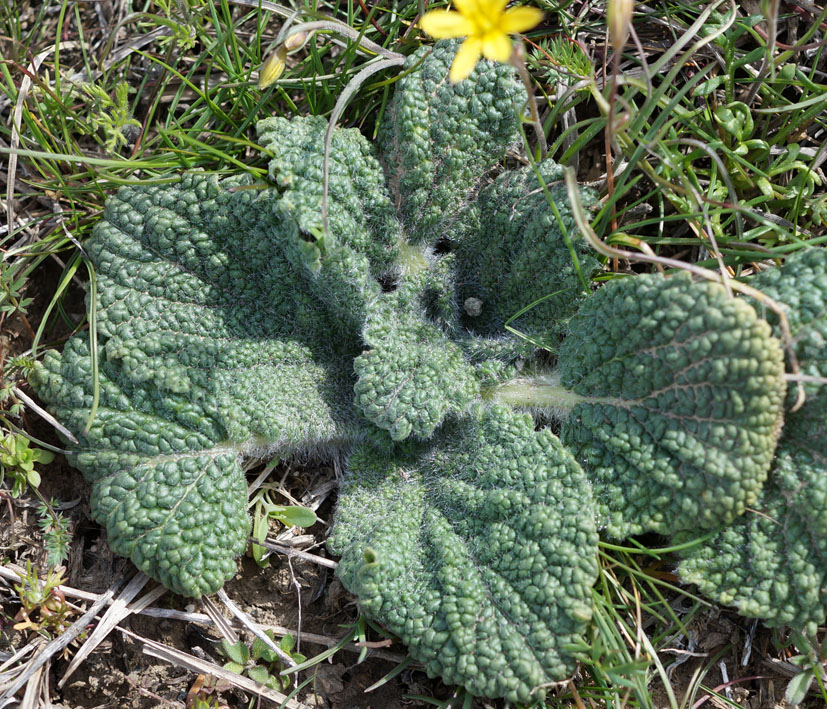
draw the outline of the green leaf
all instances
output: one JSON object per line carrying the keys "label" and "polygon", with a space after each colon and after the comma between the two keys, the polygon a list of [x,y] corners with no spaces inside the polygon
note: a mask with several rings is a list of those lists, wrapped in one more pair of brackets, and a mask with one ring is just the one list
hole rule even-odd
{"label": "green leaf", "polygon": [[231,661],[224,664],[222,668],[239,675],[243,674],[246,668],[243,664],[236,663]]}
{"label": "green leaf", "polygon": [[745,103],[735,101],[725,106],[718,106],[715,111],[715,117],[719,124],[739,142],[746,140],[752,135],[754,125],[750,109]]}
{"label": "green leaf", "polygon": [[[256,505],[253,520],[251,536],[261,543],[263,543],[269,531],[269,523],[268,518],[261,505]],[[268,550],[259,544],[252,543],[251,546],[251,553],[256,564],[264,569],[269,565],[269,559],[264,557]]]}
{"label": "green leaf", "polygon": [[[461,213],[451,236],[457,260],[457,299],[463,310],[463,324],[476,334],[502,336],[507,322],[522,333],[538,338],[547,346],[558,345],[563,328],[585,293],[592,274],[601,266],[575,228],[563,181],[564,169],[549,159],[537,166],[504,172],[490,185],[481,190],[478,199],[469,203]],[[595,196],[584,189],[582,199],[589,205],[595,204]],[[480,305],[473,310],[466,305],[470,297]],[[525,308],[529,308],[512,321],[513,316]]]}
{"label": "green leaf", "polygon": [[222,639],[220,645],[223,654],[233,662],[245,666],[250,659],[250,649],[241,641],[234,643],[229,643],[226,639]]}
{"label": "green leaf", "polygon": [[692,93],[695,96],[707,96],[719,88],[726,81],[726,76],[721,75],[711,78],[698,84]]}
{"label": "green leaf", "polygon": [[300,506],[271,506],[267,508],[267,514],[271,517],[281,522],[286,526],[290,527],[295,526],[304,528],[311,527],[318,520],[312,509]]}
{"label": "green leaf", "polygon": [[393,205],[386,189],[382,170],[373,153],[373,148],[358,130],[335,129],[332,135],[329,172],[327,231],[322,222],[323,160],[327,121],[319,116],[304,118],[270,118],[259,122],[257,128],[261,141],[275,154],[269,165],[270,176],[280,190],[279,210],[296,223],[298,230],[294,239],[286,240],[283,249],[295,268],[307,275],[307,286],[334,317],[329,323],[330,331],[340,337],[351,337],[360,329],[371,303],[382,292],[377,280],[387,276],[394,269],[402,236]]}
{"label": "green leaf", "polygon": [[797,65],[793,63],[786,63],[779,68],[777,76],[778,80],[783,81],[792,81],[794,80],[797,68]]}
{"label": "green leaf", "polygon": [[421,62],[419,70],[404,75],[399,79],[379,131],[378,142],[393,200],[399,209],[401,221],[411,243],[434,243],[448,231],[462,205],[467,202],[482,183],[485,173],[502,161],[508,148],[519,141],[519,118],[525,103],[525,91],[510,66],[482,61],[468,78],[457,84],[449,83],[447,76],[456,52],[457,41],[439,41],[432,47],[423,47],[411,55],[405,66],[406,71]]}
{"label": "green leaf", "polygon": [[273,663],[279,661],[279,655],[258,637],[254,639],[252,647],[252,656],[253,660],[257,660],[261,659],[268,663]]}
{"label": "green leaf", "polygon": [[333,131],[329,161],[328,228],[326,233],[321,220],[324,142],[328,121],[320,116],[300,118],[268,118],[257,123],[257,132],[263,145],[274,154],[269,164],[269,176],[281,191],[280,208],[291,215],[304,235],[312,235],[320,258],[333,249],[344,246],[366,255],[374,273],[381,274],[391,267],[396,258],[395,248],[400,238],[400,230],[381,167],[374,154],[374,148],[357,129],[337,129]]}
{"label": "green leaf", "polygon": [[295,639],[292,635],[288,633],[281,638],[280,645],[281,649],[290,654],[295,646]]}
{"label": "green leaf", "polygon": [[595,532],[588,485],[579,466],[549,431],[536,432],[531,418],[500,406],[479,410],[471,417],[442,427],[429,444],[398,446],[394,455],[389,453],[386,442],[375,450],[367,443],[352,453],[329,547],[342,556],[337,572],[345,586],[358,595],[361,609],[407,642],[411,655],[425,664],[426,670],[481,696],[503,696],[514,702],[540,698],[543,684],[564,679],[573,672],[577,661],[562,648],[580,638],[591,617],[591,587],[597,576]]}
{"label": "green leaf", "polygon": [[366,418],[377,426],[388,431],[394,440],[403,440],[411,436],[424,439],[430,436],[448,414],[462,411],[478,394],[479,386],[472,368],[458,345],[447,337],[440,327],[422,315],[419,300],[406,294],[410,284],[404,284],[377,302],[364,327],[363,338],[368,347],[352,364],[358,379],[354,387],[355,404]]}
{"label": "green leaf", "polygon": [[760,618],[770,627],[789,626],[799,630],[815,630],[827,616],[827,390],[819,396],[811,396],[803,408],[788,417],[769,481],[753,510],[702,545],[693,547],[679,566],[679,573],[684,581],[697,584],[701,592],[723,605],[734,606],[742,615]]}
{"label": "green leaf", "polygon": [[[769,269],[752,278],[750,284],[778,302],[784,307],[791,328],[793,343],[802,374],[814,377],[827,377],[827,250],[823,247],[805,249],[790,256],[783,266]],[[763,305],[753,302],[773,326],[776,336],[781,336],[777,315]],[[804,390],[809,394],[817,394],[823,389],[823,385],[808,382]],[[796,386],[789,385],[788,404],[793,402],[797,394]]]}
{"label": "green leaf", "polygon": [[54,459],[55,455],[53,452],[42,449],[36,448],[32,450],[32,460],[38,462],[45,464],[51,463]]}
{"label": "green leaf", "polygon": [[800,704],[804,701],[815,678],[813,670],[805,670],[794,675],[787,686],[784,697],[787,703],[792,705],[796,705]]}
{"label": "green leaf", "polygon": [[680,529],[711,529],[732,521],[755,503],[768,472],[780,429],[785,388],[782,350],[767,325],[744,300],[729,297],[717,283],[693,283],[688,273],[669,276],[643,275],[610,282],[589,298],[570,323],[570,333],[559,351],[559,376],[562,387],[577,396],[563,424],[561,436],[594,484],[599,523],[613,536],[622,537],[649,530],[669,535]]}
{"label": "green leaf", "polygon": [[[176,592],[191,596],[214,592],[236,571],[235,559],[245,548],[249,524],[246,512],[246,486],[240,463],[243,455],[273,456],[350,440],[361,425],[352,411],[350,365],[359,347],[356,336],[330,338],[339,320],[326,310],[286,253],[299,238],[296,222],[280,208],[276,189],[247,189],[249,180],[192,174],[173,184],[123,187],[107,204],[104,219],[84,246],[98,274],[99,381],[95,383],[86,333],[70,339],[61,356],[51,351],[31,376],[37,392],[80,441],[71,459],[93,484],[92,515],[106,526],[113,552],[129,557],[142,570]],[[100,394],[99,408],[87,436],[81,435],[93,404],[96,383]]]}
{"label": "green leaf", "polygon": [[265,686],[271,686],[271,683],[274,678],[270,674],[264,667],[254,666],[247,669],[246,673],[249,678]]}

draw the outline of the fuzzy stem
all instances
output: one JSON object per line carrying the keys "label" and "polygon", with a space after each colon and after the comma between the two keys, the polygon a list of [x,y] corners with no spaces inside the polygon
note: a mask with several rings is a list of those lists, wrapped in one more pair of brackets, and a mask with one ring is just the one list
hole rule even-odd
{"label": "fuzzy stem", "polygon": [[526,408],[538,408],[549,409],[564,417],[573,409],[575,405],[588,399],[565,388],[561,385],[558,377],[553,375],[528,378],[517,378],[489,388],[483,392],[483,398],[495,402],[507,404],[513,407]]}

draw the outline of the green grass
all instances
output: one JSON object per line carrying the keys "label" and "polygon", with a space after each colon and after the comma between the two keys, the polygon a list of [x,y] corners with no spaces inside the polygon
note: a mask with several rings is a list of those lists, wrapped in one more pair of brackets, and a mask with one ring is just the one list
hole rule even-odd
{"label": "green grass", "polygon": [[[28,359],[95,324],[81,314],[82,287],[94,277],[81,246],[100,216],[107,196],[125,182],[169,181],[185,170],[266,175],[266,160],[255,143],[255,120],[272,115],[329,115],[351,78],[375,55],[328,33],[317,33],[290,59],[286,73],[272,87],[260,92],[256,74],[292,9],[258,10],[257,3],[195,0],[140,0],[105,27],[91,2],[52,4],[14,0],[0,7],[0,150],[14,199],[7,230],[0,231],[0,328],[19,328],[15,357],[0,360],[0,436],[32,427],[14,390],[24,386]],[[742,276],[807,244],[827,243],[827,56],[822,41],[827,12],[812,4],[761,2],[766,16],[746,14],[740,3],[655,1],[634,17],[632,37],[619,57],[607,47],[603,3],[539,0],[547,21],[527,36],[528,66],[536,85],[550,157],[575,169],[581,182],[594,182],[603,200],[590,222],[598,238],[628,254],[650,253]],[[708,692],[716,660],[709,654],[681,685],[665,669],[675,656],[657,652],[687,639],[691,627],[711,611],[708,604],[675,584],[668,552],[603,545],[600,579],[594,591],[595,619],[579,678],[551,691],[548,706],[690,707]],[[419,3],[391,0],[373,3],[317,1],[301,12],[294,23],[333,17],[355,29],[365,40],[406,55],[424,39],[412,26]],[[373,135],[391,92],[396,69],[372,76],[353,96],[339,122]],[[609,259],[600,280],[635,267],[634,258]],[[459,690],[450,705],[470,707],[470,699]],[[811,686],[827,702],[822,681]]]}

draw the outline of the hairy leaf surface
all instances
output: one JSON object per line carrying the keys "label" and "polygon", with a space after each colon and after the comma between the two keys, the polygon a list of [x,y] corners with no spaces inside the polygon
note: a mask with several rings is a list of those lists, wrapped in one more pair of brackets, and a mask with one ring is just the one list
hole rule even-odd
{"label": "hairy leaf surface", "polygon": [[421,62],[419,68],[399,80],[378,137],[380,151],[392,196],[409,239],[413,243],[434,244],[453,222],[460,207],[472,198],[485,173],[503,159],[507,148],[519,141],[519,120],[525,101],[525,92],[509,66],[484,61],[466,80],[452,85],[448,79],[449,68],[454,59],[457,43],[453,41],[442,41],[417,51],[407,60],[404,69],[411,70]]}
{"label": "hairy leaf surface", "polygon": [[368,420],[390,433],[393,440],[403,440],[412,435],[420,439],[429,437],[448,414],[461,412],[480,392],[474,369],[457,343],[448,337],[435,320],[424,314],[426,309],[425,296],[433,279],[430,271],[424,270],[405,277],[396,290],[375,301],[363,328],[362,335],[367,348],[354,362],[354,370],[358,378],[354,388],[356,405]]}
{"label": "hairy leaf surface", "polygon": [[563,424],[562,439],[586,470],[594,484],[600,524],[617,538],[649,530],[669,534],[681,529],[714,528],[735,518],[756,500],[768,471],[780,430],[785,389],[782,352],[769,327],[746,302],[728,297],[720,285],[692,282],[687,273],[669,277],[646,275],[611,282],[594,294],[571,321],[569,334],[559,353],[561,386],[582,397]]}
{"label": "hairy leaf surface", "polygon": [[591,615],[590,589],[597,576],[596,537],[589,488],[583,472],[550,431],[535,432],[531,417],[495,406],[441,429],[428,444],[399,446],[394,455],[366,443],[352,454],[329,547],[343,557],[337,571],[346,587],[359,595],[362,609],[404,639],[414,657],[422,661],[431,675],[441,675],[446,682],[464,684],[473,694],[527,701],[536,686],[571,675],[576,664],[569,646],[578,642]]}
{"label": "hairy leaf surface", "polygon": [[[782,305],[787,315],[792,333],[795,350],[802,374],[823,378],[827,377],[827,250],[823,248],[810,248],[797,253],[789,257],[782,267],[767,269],[751,280],[751,284]],[[755,304],[773,326],[777,336],[781,336],[777,315],[772,311]],[[810,383],[805,388],[808,393],[818,393],[823,385]],[[795,388],[790,386],[789,397],[796,397]]]}
{"label": "hairy leaf surface", "polygon": [[[684,581],[696,583],[702,592],[722,604],[735,606],[741,614],[760,618],[773,627],[788,625],[801,629],[822,624],[827,613],[827,387],[810,381],[805,385],[807,399],[802,409],[788,415],[767,485],[752,511],[699,547],[693,547],[679,568]],[[794,347],[803,373],[818,377],[827,376],[827,252],[822,248],[808,250],[792,255],[782,267],[768,270],[752,280],[752,284],[784,306],[792,330]],[[769,310],[765,313],[778,331],[777,316]],[[794,391],[791,386],[788,404],[794,400]]]}
{"label": "hairy leaf surface", "polygon": [[733,606],[743,615],[760,618],[772,627],[787,625],[799,629],[812,629],[824,623],[827,612],[827,393],[809,399],[803,409],[789,416],[768,483],[755,507],[707,542],[692,549],[678,569],[683,581],[697,584],[701,592],[722,604]]}
{"label": "hairy leaf surface", "polygon": [[93,376],[86,334],[75,336],[60,355],[50,351],[33,378],[39,393],[81,441],[72,458],[93,484],[92,516],[106,525],[114,552],[130,557],[138,567],[179,593],[196,596],[216,590],[235,570],[234,558],[243,550],[247,531],[246,490],[239,466],[240,454],[275,454],[339,444],[353,437],[356,426],[352,409],[350,362],[359,343],[327,337],[335,322],[281,248],[299,238],[296,223],[279,210],[275,190],[243,189],[246,181],[191,174],[173,185],[124,187],[107,204],[105,215],[85,247],[98,275],[98,341],[101,351],[100,406],[88,436],[80,435],[92,407]]}
{"label": "hairy leaf surface", "polygon": [[269,164],[269,175],[280,191],[279,209],[298,225],[298,238],[284,241],[283,249],[288,258],[300,269],[308,271],[308,285],[328,310],[336,315],[344,335],[360,330],[371,304],[381,294],[378,280],[396,271],[402,235],[396,214],[384,183],[384,174],[370,143],[356,129],[335,129],[332,134],[330,156],[327,231],[322,219],[323,173],[324,150],[327,121],[318,116],[302,118],[268,118],[257,123],[260,140],[275,155]]}
{"label": "hairy leaf surface", "polygon": [[[591,275],[600,266],[576,229],[563,182],[564,168],[547,159],[537,166],[503,173],[491,184],[480,191],[478,199],[467,205],[451,235],[458,263],[457,292],[460,305],[475,299],[476,310],[469,303],[464,309],[464,324],[476,333],[487,335],[503,335],[505,322],[527,306],[533,306],[513,322],[511,326],[523,333],[540,339],[545,346],[557,346],[566,322],[584,295]],[[591,203],[595,197],[583,190],[584,202]],[[549,200],[559,209],[560,221],[555,215]]]}

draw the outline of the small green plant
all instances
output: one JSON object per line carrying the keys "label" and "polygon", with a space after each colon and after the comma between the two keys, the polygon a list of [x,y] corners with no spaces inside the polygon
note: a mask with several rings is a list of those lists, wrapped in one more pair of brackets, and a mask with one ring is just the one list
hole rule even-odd
{"label": "small green plant", "polygon": [[29,273],[21,267],[19,262],[13,262],[0,258],[0,315],[10,315],[17,312],[25,315],[29,306],[33,302],[32,298],[24,295],[28,282]]}
{"label": "small green plant", "polygon": [[71,539],[70,522],[62,513],[55,510],[58,503],[53,499],[48,502],[42,500],[38,508],[38,525],[44,536],[44,546],[46,553],[46,564],[50,567],[58,567],[68,557]]}
{"label": "small green plant", "polygon": [[[223,668],[238,674],[244,674],[255,681],[272,689],[279,690],[288,689],[291,680],[289,675],[283,676],[279,673],[286,667],[276,651],[271,648],[260,638],[255,638],[251,647],[241,641],[231,644],[224,638],[219,645],[220,650],[228,659]],[[294,651],[295,641],[293,635],[287,634],[276,645],[297,664],[305,662],[307,658],[301,653]],[[273,631],[266,630],[266,635],[276,643]]]}
{"label": "small green plant", "polygon": [[811,690],[819,692],[822,698],[827,702],[827,672],[825,668],[827,664],[827,640],[823,640],[820,644],[812,642],[810,638],[799,633],[793,633],[792,639],[796,647],[803,652],[800,654],[787,658],[787,662],[800,668],[799,672],[792,677],[786,687],[784,698],[791,705],[798,705],[804,702]]}
{"label": "small green plant", "polygon": [[39,473],[35,468],[35,463],[50,463],[54,458],[54,453],[42,449],[30,447],[28,439],[24,434],[9,432],[0,441],[0,485],[4,482],[7,476],[11,480],[12,497],[19,497],[26,491],[27,487],[37,488],[40,484],[41,478]]}
{"label": "small green plant", "polygon": [[140,129],[141,125],[136,119],[132,118],[129,103],[129,85],[125,82],[120,82],[115,86],[113,98],[103,87],[93,83],[82,85],[82,91],[89,98],[87,124],[77,124],[82,128],[82,132],[92,134],[100,132],[103,136],[103,146],[108,153],[113,154],[128,143],[127,130],[131,128]]}
{"label": "small green plant", "polygon": [[[549,63],[544,69],[552,86],[562,83],[564,85],[571,85],[591,79],[594,71],[593,65],[583,48],[577,41],[564,37],[555,37],[540,44],[538,50],[532,53],[531,62],[536,65],[538,61],[545,59]],[[579,90],[589,92],[588,84]]]}
{"label": "small green plant", "polygon": [[226,705],[221,703],[221,700],[217,697],[209,697],[195,696],[188,700],[187,709],[222,709],[222,707],[226,707]]}
{"label": "small green plant", "polygon": [[65,583],[64,569],[49,569],[44,579],[40,578],[36,568],[31,562],[27,562],[26,573],[14,587],[22,606],[15,617],[16,623],[13,629],[21,631],[29,630],[52,637],[61,634],[71,623],[70,617],[74,611],[67,603],[64,595],[59,586]]}
{"label": "small green plant", "polygon": [[225,690],[231,688],[230,684],[222,680],[218,680],[210,675],[199,675],[193,683],[188,692],[185,704],[186,709],[229,709],[227,703],[222,700],[220,693]]}
{"label": "small green plant", "polygon": [[14,394],[14,382],[3,378],[0,382],[0,406],[7,407],[0,410],[0,413],[7,414],[11,416],[18,416],[24,411],[24,406]]}
{"label": "small green plant", "polygon": [[269,561],[266,557],[267,550],[262,545],[270,529],[270,521],[274,520],[280,522],[287,527],[298,527],[307,528],[316,523],[317,519],[315,513],[306,507],[298,506],[285,506],[276,504],[272,499],[272,490],[265,486],[258,490],[251,500],[249,506],[253,511],[253,518],[252,535],[260,544],[251,544],[251,554],[256,563],[263,568],[269,566]]}

